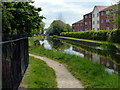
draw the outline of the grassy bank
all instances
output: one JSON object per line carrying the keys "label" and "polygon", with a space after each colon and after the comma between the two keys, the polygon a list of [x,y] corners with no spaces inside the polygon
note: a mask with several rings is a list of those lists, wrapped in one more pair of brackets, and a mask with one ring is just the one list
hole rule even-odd
{"label": "grassy bank", "polygon": [[33,38],[28,40],[30,41],[30,42],[29,46],[30,44],[29,49],[31,54],[32,53],[38,55],[45,56],[53,59],[66,64],[66,66],[69,70],[70,71],[72,72],[74,76],[81,80],[84,84],[85,87],[90,88],[117,88],[118,86],[118,78],[116,74],[111,75],[107,73],[104,69],[104,67],[98,64],[92,62],[84,58],[82,58],[78,56],[72,55],[66,53],[58,52],[60,51],[47,50],[42,47],[43,46],[38,46],[36,47],[33,45],[34,41],[33,43]]}
{"label": "grassy bank", "polygon": [[29,60],[30,58],[30,60],[28,69],[25,75],[22,83],[21,88],[55,88],[56,86],[56,79],[55,81],[56,77],[54,71],[48,66],[47,65],[45,62],[30,56]]}
{"label": "grassy bank", "polygon": [[70,40],[72,40],[81,41],[93,43],[99,44],[103,45],[101,44],[108,44],[115,45],[115,46],[120,48],[120,44],[118,43],[114,43],[106,41],[100,41],[94,40],[82,39],[69,37],[57,36],[56,35],[52,37],[63,39]]}

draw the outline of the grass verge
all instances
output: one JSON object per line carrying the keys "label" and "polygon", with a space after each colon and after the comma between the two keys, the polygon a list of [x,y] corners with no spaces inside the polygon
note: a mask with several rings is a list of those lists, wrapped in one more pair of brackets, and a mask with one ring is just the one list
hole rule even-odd
{"label": "grass verge", "polygon": [[82,39],[69,37],[57,36],[53,36],[55,37],[65,39],[74,40],[83,41],[96,43],[101,44],[112,44],[116,46],[119,46],[120,48],[120,44],[118,43],[114,43],[106,41],[102,41],[92,40]]}
{"label": "grass verge", "polygon": [[94,63],[84,58],[79,57],[79,56],[67,54],[68,53],[63,53],[59,51],[47,50],[42,47],[43,46],[39,46],[35,47],[33,44],[32,46],[33,42],[34,44],[33,39],[29,39],[31,44],[30,45],[29,47],[30,53],[38,55],[45,56],[52,59],[56,60],[65,64],[66,64],[66,66],[69,70],[70,71],[71,71],[74,76],[83,82],[84,86],[87,88],[118,88],[118,78],[117,74],[113,74],[111,75],[106,72],[103,66],[96,63]]}
{"label": "grass verge", "polygon": [[29,59],[30,59],[29,64],[29,66],[22,82],[21,88],[56,88],[56,77],[54,72],[53,69],[48,66],[45,62],[30,56]]}

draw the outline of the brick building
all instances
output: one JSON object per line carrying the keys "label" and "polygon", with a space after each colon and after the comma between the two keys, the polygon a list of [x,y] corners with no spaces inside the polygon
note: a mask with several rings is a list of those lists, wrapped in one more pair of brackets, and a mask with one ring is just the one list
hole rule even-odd
{"label": "brick building", "polygon": [[114,26],[113,20],[114,22],[113,16],[109,14],[114,13],[115,9],[114,11],[113,6],[95,6],[92,12],[88,13],[84,15],[83,16],[83,20],[81,20],[77,22],[72,24],[73,32],[83,31],[92,30],[111,30],[117,28],[115,24]]}
{"label": "brick building", "polygon": [[100,12],[99,11],[100,19],[100,30],[106,30],[106,11],[104,10]]}
{"label": "brick building", "polygon": [[99,12],[100,18],[100,30],[111,30],[117,28],[115,24],[114,26],[113,20],[114,22],[114,19],[112,15],[109,14],[113,13],[114,10],[113,9],[111,5],[110,7],[106,8],[103,10]]}
{"label": "brick building", "polygon": [[92,12],[89,13],[84,15],[83,17],[84,19],[83,18],[84,22],[84,27],[85,31],[88,30],[92,30]]}
{"label": "brick building", "polygon": [[72,24],[73,32],[84,31],[84,22],[85,21],[81,20],[77,22]]}
{"label": "brick building", "polygon": [[92,12],[92,30],[97,30],[95,31],[100,30],[100,17],[99,12],[103,10],[109,6],[95,6]]}

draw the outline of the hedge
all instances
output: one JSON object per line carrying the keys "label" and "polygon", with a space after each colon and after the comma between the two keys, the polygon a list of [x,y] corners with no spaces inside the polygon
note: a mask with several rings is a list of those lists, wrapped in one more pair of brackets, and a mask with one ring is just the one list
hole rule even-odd
{"label": "hedge", "polygon": [[60,34],[61,36],[70,37],[83,39],[96,40],[103,41],[107,41],[116,43],[120,43],[120,30],[114,29],[115,30],[111,30],[107,31],[109,30],[105,30],[93,31],[95,30],[86,31],[72,32],[63,32]]}

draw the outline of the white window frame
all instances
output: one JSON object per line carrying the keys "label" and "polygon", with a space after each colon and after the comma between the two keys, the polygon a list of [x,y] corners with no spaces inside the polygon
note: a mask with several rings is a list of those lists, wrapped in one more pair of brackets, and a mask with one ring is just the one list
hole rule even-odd
{"label": "white window frame", "polygon": [[101,12],[101,16],[104,16],[104,12]]}
{"label": "white window frame", "polygon": [[93,21],[93,26],[95,23],[95,21]]}
{"label": "white window frame", "polygon": [[99,24],[99,21],[97,21],[97,24]]}
{"label": "white window frame", "polygon": [[97,13],[97,17],[99,17],[99,13]]}
{"label": "white window frame", "polygon": [[86,20],[88,18],[86,14],[85,17]]}
{"label": "white window frame", "polygon": [[104,20],[102,18],[101,23],[104,23]]}
{"label": "white window frame", "polygon": [[86,25],[89,23],[85,22],[85,26]]}
{"label": "white window frame", "polygon": [[95,14],[93,14],[93,19],[95,16]]}
{"label": "white window frame", "polygon": [[91,18],[91,15],[89,15],[89,18]]}

